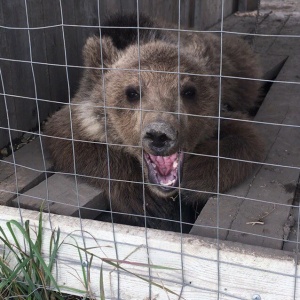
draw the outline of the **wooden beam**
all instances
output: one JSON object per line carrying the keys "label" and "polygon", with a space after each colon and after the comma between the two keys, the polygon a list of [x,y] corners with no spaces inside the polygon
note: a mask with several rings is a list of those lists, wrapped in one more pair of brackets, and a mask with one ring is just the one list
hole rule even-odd
{"label": "wooden beam", "polygon": [[250,11],[257,10],[258,8],[258,0],[239,0],[238,6],[238,10],[241,11]]}
{"label": "wooden beam", "polygon": [[[100,271],[102,267],[105,298],[131,299],[186,299],[193,300],[218,298],[227,300],[240,299],[253,299],[254,295],[258,295],[265,300],[300,299],[300,290],[296,287],[300,280],[295,275],[298,269],[292,254],[276,250],[271,250],[229,242],[221,242],[217,244],[216,240],[156,230],[147,229],[147,250],[145,228],[133,227],[115,224],[113,232],[112,224],[100,222],[50,214],[44,214],[43,219],[43,255],[47,261],[49,257],[49,243],[53,229],[60,229],[61,240],[65,239],[59,250],[57,261],[57,269],[53,269],[53,274],[62,290],[68,292],[68,288],[85,290],[82,277],[82,263],[78,254],[78,247],[83,247],[83,235],[85,240],[85,244],[89,252],[94,254],[92,264],[88,269],[90,281],[88,290],[96,299],[100,299]],[[13,244],[13,240],[5,223],[12,219],[18,220],[20,211],[14,208],[3,207],[0,216],[0,225]],[[22,209],[23,220],[29,220],[31,229],[37,230],[39,213]],[[101,259],[116,259],[116,249],[118,254],[118,259],[129,262],[120,262],[120,266],[125,269],[118,272],[115,268]],[[149,273],[153,282],[163,287],[161,288],[142,280],[134,275],[140,276],[149,281]],[[149,260],[151,265],[157,265],[161,268],[151,268],[139,266],[138,263],[149,265]],[[15,233],[19,239],[21,238],[16,228]]]}
{"label": "wooden beam", "polygon": [[[78,216],[78,206],[81,206],[81,217],[88,218],[95,218],[101,211],[107,208],[107,204],[102,197],[101,190],[92,187],[78,180],[78,199],[74,178],[73,180],[64,175],[56,174],[45,174],[53,169],[53,165],[46,151],[44,152],[45,164],[43,159],[39,137],[32,141],[14,153],[16,168],[16,173],[12,154],[4,160],[0,161],[0,205],[10,205],[19,206],[36,210],[39,210],[44,200],[49,200],[44,203],[44,208],[50,210],[50,212],[67,215]],[[47,182],[45,177],[48,176]],[[46,189],[46,188],[48,188],[48,195]]]}
{"label": "wooden beam", "polygon": [[[288,17],[284,26],[279,33],[283,36],[277,37],[274,39],[274,43],[270,46],[268,51],[270,54],[287,55],[299,55],[300,43],[299,35],[300,35],[299,15],[295,14]],[[284,35],[292,35],[295,37],[284,37]]]}
{"label": "wooden beam", "polygon": [[10,205],[12,200],[17,196],[17,193],[21,193],[29,189],[45,179],[45,172],[51,170],[52,165],[46,153],[43,159],[39,137],[37,138],[14,153],[15,163],[19,166],[16,166],[16,173],[15,170],[14,163],[12,155],[1,161],[0,162],[0,205]]}
{"label": "wooden beam", "polygon": [[39,211],[42,205],[45,211],[57,214],[71,216],[79,216],[82,218],[88,218],[95,219],[101,212],[101,210],[107,209],[107,203],[102,195],[101,190],[82,182],[77,177],[77,185],[76,185],[74,176],[67,176],[58,174],[54,174],[45,181],[44,181],[13,200],[13,204],[17,207],[20,206],[25,208]]}

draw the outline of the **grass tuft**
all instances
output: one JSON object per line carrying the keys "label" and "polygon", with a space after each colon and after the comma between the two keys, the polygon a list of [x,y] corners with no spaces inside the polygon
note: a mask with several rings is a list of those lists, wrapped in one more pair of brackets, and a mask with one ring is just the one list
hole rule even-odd
{"label": "grass tuft", "polygon": [[42,256],[42,244],[43,240],[42,213],[40,213],[39,222],[37,230],[34,237],[29,225],[29,221],[26,221],[23,226],[19,222],[12,220],[6,223],[9,234],[8,236],[0,225],[0,241],[3,245],[0,249],[1,253],[0,262],[0,299],[10,299],[45,300],[64,300],[58,285],[52,274],[53,269],[60,244],[60,230],[53,231],[50,246],[50,251],[51,255],[47,263]]}
{"label": "grass tuft", "polygon": [[[46,261],[43,256],[43,225],[42,212],[40,212],[38,226],[34,230],[27,219],[23,224],[15,220],[7,221],[5,231],[0,225],[0,300],[8,299],[25,300],[72,300],[87,299],[91,300],[96,298],[90,288],[91,279],[90,272],[94,258],[101,260],[99,285],[100,289],[100,294],[97,299],[105,300],[105,286],[103,270],[103,266],[107,265],[111,267],[115,270],[121,270],[128,274],[132,275],[149,284],[157,287],[163,290],[167,293],[175,295],[182,299],[179,295],[166,287],[161,283],[157,282],[128,270],[125,266],[131,266],[158,270],[162,269],[169,270],[178,270],[161,266],[130,261],[128,259],[132,254],[140,249],[139,246],[123,260],[113,259],[98,255],[91,251],[99,247],[83,248],[79,246],[75,238],[70,234],[61,241],[61,233],[59,228],[52,231],[49,246],[49,256]],[[76,277],[83,286],[85,290],[80,290],[73,287],[69,287],[63,286],[64,291],[81,295],[82,296],[74,296],[61,293],[59,285],[53,276],[53,270],[56,264],[59,250],[62,245],[70,245],[77,249],[79,259],[81,263],[81,272],[74,271],[71,275]],[[69,236],[75,243],[67,243],[66,240]],[[110,285],[107,281],[105,285]],[[101,247],[99,249],[101,253]]]}

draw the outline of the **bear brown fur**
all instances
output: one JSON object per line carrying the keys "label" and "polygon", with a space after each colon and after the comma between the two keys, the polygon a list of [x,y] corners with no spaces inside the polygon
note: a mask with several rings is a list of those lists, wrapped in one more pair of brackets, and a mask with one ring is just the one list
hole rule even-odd
{"label": "bear brown fur", "polygon": [[[249,118],[248,113],[256,106],[259,93],[259,82],[251,79],[260,78],[260,73],[256,58],[246,43],[238,38],[222,36],[222,57],[220,57],[220,37],[209,33],[192,33],[182,32],[178,42],[178,33],[166,32],[159,37],[150,30],[138,43],[132,42],[124,48],[116,46],[113,35],[93,36],[87,40],[83,52],[85,70],[78,90],[70,105],[64,107],[50,118],[46,124],[45,129],[47,144],[57,170],[73,174],[102,189],[113,213],[113,221],[130,224],[165,229],[179,230],[178,222],[182,220],[182,210],[198,203],[203,204],[212,194],[221,193],[240,183],[253,172],[255,164],[250,163],[260,161],[263,155],[263,144],[259,135],[249,122],[244,121]],[[222,64],[221,72],[223,77],[220,83],[220,63],[222,58]],[[219,113],[224,117],[219,120]]]}

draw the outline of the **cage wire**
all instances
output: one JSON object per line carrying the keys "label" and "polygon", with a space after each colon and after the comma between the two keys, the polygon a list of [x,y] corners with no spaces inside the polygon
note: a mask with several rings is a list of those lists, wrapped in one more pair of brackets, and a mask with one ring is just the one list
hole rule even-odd
{"label": "cage wire", "polygon": [[[34,168],[18,163],[15,158],[15,151],[11,153],[12,160],[1,160],[2,166],[10,165],[14,168],[15,192],[1,188],[0,192],[14,194],[19,212],[19,218],[22,224],[24,223],[22,215],[22,205],[19,199],[24,193],[22,187],[20,189],[17,168],[21,168],[45,174],[46,194],[44,198],[34,196],[30,197],[43,202],[47,205],[49,223],[52,227],[51,203],[61,203],[55,199],[50,199],[48,185],[49,176],[53,174],[72,175],[74,179],[78,218],[83,247],[87,248],[85,241],[86,237],[81,214],[82,208],[79,196],[78,183],[78,177],[94,178],[94,177],[76,173],[76,156],[74,142],[98,143],[106,146],[108,178],[96,178],[108,181],[108,197],[115,253],[115,257],[118,261],[123,259],[118,250],[122,242],[118,241],[115,228],[114,214],[111,196],[111,182],[115,181],[110,174],[110,146],[129,147],[141,148],[143,154],[143,147],[123,144],[112,144],[109,140],[107,134],[107,109],[113,109],[124,110],[124,107],[111,107],[106,104],[105,90],[107,86],[103,75],[100,83],[103,87],[105,142],[96,142],[88,140],[79,140],[74,138],[71,106],[82,105],[71,101],[73,97],[71,90],[70,78],[70,69],[85,69],[89,67],[69,64],[67,35],[69,29],[85,28],[97,30],[100,37],[101,72],[114,69],[104,66],[103,62],[102,41],[102,18],[101,5],[100,1],[95,0],[97,20],[97,25],[72,24],[64,19],[65,13],[62,0],[57,1],[60,23],[42,26],[31,26],[29,19],[28,0],[13,1],[23,5],[25,12],[25,27],[18,24],[1,24],[1,32],[22,32],[27,34],[29,59],[20,59],[16,57],[10,57],[0,56],[1,63],[10,62],[29,65],[34,94],[30,96],[19,94],[8,93],[4,80],[7,75],[0,66],[0,74],[2,90],[0,94],[3,98],[7,126],[2,122],[0,129],[8,132],[9,142],[13,150],[15,132],[19,134],[29,133],[35,135],[40,143],[43,169]],[[252,163],[271,168],[295,170],[300,171],[299,166],[276,163],[251,161],[222,157],[220,153],[220,120],[229,120],[259,125],[299,130],[300,125],[289,121],[281,123],[248,119],[241,120],[222,116],[222,85],[224,78],[228,78],[244,80],[258,80],[264,83],[283,84],[287,86],[299,86],[300,81],[227,76],[222,73],[223,51],[223,34],[254,37],[254,46],[257,37],[275,37],[279,39],[299,39],[299,34],[268,34],[260,33],[259,26],[259,15],[257,15],[255,33],[232,31],[224,30],[225,8],[225,0],[220,0],[220,30],[199,30],[182,28],[181,11],[182,0],[174,1],[174,7],[178,7],[176,28],[148,28],[139,26],[141,12],[139,0],[135,0],[137,26],[133,28],[137,30],[138,67],[135,71],[139,76],[139,107],[131,109],[140,112],[141,120],[143,112],[150,112],[161,113],[165,111],[143,109],[141,76],[141,72],[156,72],[177,75],[178,79],[178,99],[180,98],[180,77],[184,75],[217,77],[219,81],[219,91],[218,116],[198,116],[204,118],[216,118],[218,122],[218,151],[216,156],[206,155],[217,159],[218,168],[218,177],[216,193],[206,191],[189,189],[181,186],[180,179],[178,190],[183,191],[198,192],[212,194],[216,197],[216,226],[204,225],[195,225],[216,229],[217,256],[215,261],[217,272],[217,290],[206,289],[217,294],[217,300],[227,296],[231,299],[247,299],[241,297],[237,297],[221,289],[222,276],[221,271],[222,260],[220,254],[221,243],[220,232],[224,229],[221,224],[220,215],[222,197],[226,197],[229,193],[221,193],[219,187],[220,159]],[[48,103],[69,106],[69,112],[71,131],[71,136],[68,140],[72,143],[73,163],[74,173],[48,170],[44,148],[43,137],[47,137],[42,130],[42,124],[43,120],[40,115],[40,105]],[[212,32],[220,35],[220,66],[219,75],[186,73],[180,72],[181,34],[186,32],[193,33]],[[154,29],[175,32],[178,38],[178,70],[174,72],[142,69],[140,57],[140,31],[146,29],[152,30]],[[34,58],[33,51],[33,33],[42,30],[48,29],[61,30],[63,45],[63,63],[57,63],[43,62]],[[38,75],[37,66],[47,67],[64,68],[67,88],[67,103],[58,100],[40,98],[37,80]],[[37,132],[15,128],[11,123],[10,102],[12,98],[35,102],[37,116]],[[139,217],[143,217],[145,221],[144,240],[148,263],[151,264],[151,253],[154,248],[149,245],[147,219],[156,218],[147,214],[145,192],[145,187],[150,184],[144,178],[144,161],[141,166],[142,182],[128,180],[115,180],[118,181],[139,184],[143,185],[143,199],[144,215]],[[186,257],[183,239],[183,228],[182,211],[179,211],[181,242],[180,248],[181,286],[180,299],[183,294],[184,288],[189,285],[185,277],[185,263]],[[298,208],[295,203],[278,203],[271,199],[267,201],[262,199],[229,194],[233,198],[257,203],[257,205],[270,204],[277,207]],[[294,284],[294,299],[297,299],[297,281],[299,277],[297,273],[299,230],[299,213],[296,222],[295,261]],[[228,231],[233,233],[250,235],[262,238],[281,241],[282,238],[272,237],[267,234],[251,233],[236,229],[229,228]],[[115,298],[122,300],[120,278],[120,270],[117,270],[117,294]],[[149,282],[148,299],[156,299],[153,293],[153,285]],[[148,272],[148,278],[151,282],[157,278],[150,266]],[[178,100],[178,110],[176,114],[179,119],[186,114],[181,112],[180,101]],[[181,192],[179,192],[180,210],[182,206]],[[185,154],[200,155],[204,154],[186,152]],[[85,260],[89,261],[88,253],[85,253]],[[63,205],[74,206],[73,204],[63,203]],[[278,275],[291,276],[278,272]],[[198,115],[189,114],[189,116],[197,117]],[[194,259],[202,259],[195,255]],[[165,221],[175,221],[166,219]]]}

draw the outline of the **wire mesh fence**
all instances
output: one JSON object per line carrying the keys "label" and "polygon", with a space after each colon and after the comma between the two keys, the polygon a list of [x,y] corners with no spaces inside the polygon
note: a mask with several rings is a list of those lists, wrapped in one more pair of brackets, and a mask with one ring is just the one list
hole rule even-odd
{"label": "wire mesh fence", "polygon": [[[21,208],[44,210],[46,237],[60,226],[66,242],[57,258],[56,277],[72,286],[74,294],[76,287],[59,262],[71,265],[78,279],[77,267],[83,267],[85,292],[90,298],[109,299],[247,299],[298,299],[298,273],[299,199],[297,190],[299,175],[299,56],[299,15],[290,3],[280,7],[265,0],[255,13],[242,13],[225,19],[238,5],[233,1],[217,1],[204,3],[196,1],[70,1],[23,1],[1,2],[2,11],[0,33],[4,42],[0,54],[0,146],[11,145],[11,155],[0,160],[0,204],[17,207],[18,214],[14,219],[24,226],[28,213]],[[68,248],[70,235],[74,235],[75,246]],[[67,221],[76,232],[64,230]],[[51,213],[77,217],[73,219],[55,216]],[[30,143],[24,142],[24,134],[30,135]],[[232,241],[245,245],[234,248]],[[13,211],[3,206],[9,217]],[[7,247],[2,238],[1,252]],[[265,250],[246,245],[265,246]],[[273,13],[267,8],[271,4],[275,7]],[[90,224],[86,218],[98,219]],[[235,282],[241,272],[241,283]],[[15,152],[20,144],[27,144]],[[76,264],[72,259],[79,254]],[[122,11],[115,15],[109,11]],[[132,278],[137,278],[140,288]],[[165,20],[155,20],[159,16]]]}

